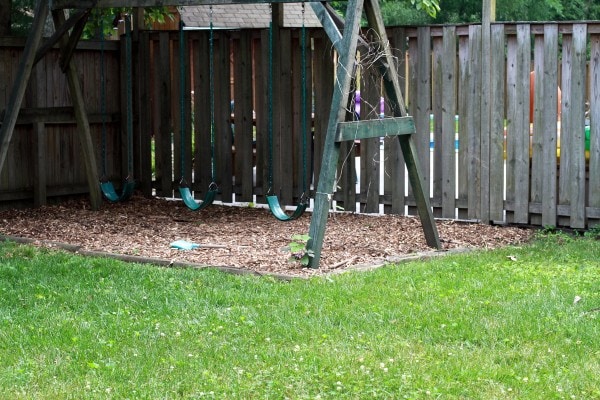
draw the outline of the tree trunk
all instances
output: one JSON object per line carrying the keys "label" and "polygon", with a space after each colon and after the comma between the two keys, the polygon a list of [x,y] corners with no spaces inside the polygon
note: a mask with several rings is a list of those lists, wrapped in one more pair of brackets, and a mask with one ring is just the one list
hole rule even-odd
{"label": "tree trunk", "polygon": [[11,30],[11,18],[12,0],[0,0],[0,36],[10,35]]}

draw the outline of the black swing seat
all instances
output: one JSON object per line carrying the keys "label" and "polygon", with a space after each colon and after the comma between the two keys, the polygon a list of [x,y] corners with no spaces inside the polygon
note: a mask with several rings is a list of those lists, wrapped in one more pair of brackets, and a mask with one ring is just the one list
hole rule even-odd
{"label": "black swing seat", "polygon": [[304,213],[308,206],[308,202],[303,193],[298,205],[297,205],[292,214],[287,214],[283,209],[280,204],[278,197],[275,195],[267,195],[266,197],[269,208],[273,216],[277,219],[281,221],[289,221],[297,219]]}
{"label": "black swing seat", "polygon": [[103,178],[100,182],[100,187],[103,195],[109,202],[114,203],[126,201],[130,199],[135,189],[136,184],[135,180],[134,180],[129,177],[124,181],[121,193],[117,193],[112,182],[107,179]]}
{"label": "black swing seat", "polygon": [[189,209],[195,211],[199,211],[209,206],[214,202],[216,195],[218,191],[218,187],[216,183],[212,182],[209,186],[208,190],[202,202],[198,203],[194,198],[190,189],[186,182],[182,180],[179,187],[179,192],[184,203]]}

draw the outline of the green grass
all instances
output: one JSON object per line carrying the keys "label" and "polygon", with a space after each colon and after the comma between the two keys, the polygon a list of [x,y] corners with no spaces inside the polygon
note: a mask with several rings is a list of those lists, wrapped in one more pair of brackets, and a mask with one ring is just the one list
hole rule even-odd
{"label": "green grass", "polygon": [[78,256],[8,243],[0,244],[0,399],[192,399],[201,398],[238,399],[370,398],[519,399],[600,399],[600,241],[590,237],[574,239],[563,234],[550,234],[528,246],[444,257],[434,260],[387,267],[371,272],[283,282],[268,277],[234,276],[211,270],[174,270]]}

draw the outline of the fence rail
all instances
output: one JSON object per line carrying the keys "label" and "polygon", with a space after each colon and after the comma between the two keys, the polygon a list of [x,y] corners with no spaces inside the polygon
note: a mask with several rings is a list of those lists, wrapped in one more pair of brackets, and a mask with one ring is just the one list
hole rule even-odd
{"label": "fence rail", "polygon": [[[600,223],[600,22],[574,23],[494,23],[490,29],[490,53],[483,54],[481,25],[402,27],[388,29],[410,113],[415,118],[417,151],[436,217],[584,228]],[[134,46],[134,80],[128,83],[121,64],[125,47],[111,41],[105,44],[106,81],[106,113],[102,113],[100,66],[102,59],[99,42],[82,43],[75,54],[101,165],[106,165],[106,175],[115,181],[126,175],[126,142],[122,123],[125,119],[124,97],[129,84],[134,95],[134,147],[136,179],[145,195],[173,196],[180,178],[186,178],[199,199],[214,180],[220,187],[219,199],[225,202],[263,202],[266,192],[275,191],[285,204],[293,204],[302,193],[305,178],[316,188],[334,81],[335,51],[321,30],[309,29],[305,71],[301,71],[300,29],[283,29],[275,33],[273,52],[269,48],[269,33],[265,30],[214,31],[212,46],[207,31],[186,31],[183,57],[179,53],[179,32],[169,31],[141,31]],[[0,173],[0,203],[5,207],[16,202],[85,192],[85,178],[64,78],[57,65],[58,50],[45,57],[34,73],[4,170]],[[352,211],[417,214],[396,139],[386,138],[343,143],[335,197],[336,207]],[[360,110],[354,95],[349,98],[348,118],[370,119],[393,115],[369,63],[377,49],[360,55],[356,87],[360,94]],[[23,44],[15,39],[0,38],[0,110],[5,108]],[[309,132],[302,132],[302,90],[310,102],[304,110]],[[490,67],[490,82],[484,82],[483,66]],[[483,104],[491,104],[491,115],[485,118]],[[538,77],[531,92],[530,73]]]}

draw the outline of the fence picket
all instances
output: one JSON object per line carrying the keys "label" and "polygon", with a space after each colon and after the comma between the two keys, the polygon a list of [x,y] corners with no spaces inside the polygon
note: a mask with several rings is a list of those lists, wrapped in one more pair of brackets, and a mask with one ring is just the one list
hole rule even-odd
{"label": "fence picket", "polygon": [[[415,143],[436,216],[501,221],[520,224],[555,225],[581,229],[600,222],[600,90],[600,23],[493,23],[490,28],[490,64],[484,64],[481,25],[389,28],[401,78],[405,79],[407,105],[416,125]],[[216,31],[214,44],[215,170],[224,203],[236,200],[263,203],[268,181],[268,101],[274,103],[274,188],[286,204],[295,203],[303,185],[302,135],[300,120],[301,87],[299,29],[280,28],[273,99],[267,99],[268,30]],[[185,174],[197,198],[202,198],[211,180],[210,81],[208,31],[186,31],[188,55],[184,96],[186,141],[181,154],[180,133],[179,41],[177,31],[141,32],[134,56],[135,174],[145,195],[173,196],[174,180]],[[47,93],[28,91],[4,171],[0,172],[0,206],[16,201],[44,197],[40,172],[45,171],[47,196],[86,192],[85,175],[76,165],[82,164],[64,76],[57,67],[59,54],[53,49],[42,62],[46,70],[39,74]],[[375,212],[416,214],[411,187],[406,195],[405,168],[397,140],[383,139],[383,159],[379,159],[382,142],[372,138],[361,142],[361,166],[355,163],[356,148],[347,142],[334,198],[343,208],[354,212],[357,200],[361,211]],[[334,80],[335,51],[322,30],[309,29],[307,76],[309,105],[306,110],[313,127],[307,138],[309,182],[315,185],[319,170]],[[124,89],[126,85],[118,50],[121,43],[106,41],[107,94],[107,105],[106,144],[107,174],[112,180],[121,177],[126,169]],[[86,96],[94,142],[101,155],[99,44],[91,42],[79,47],[75,55]],[[11,38],[0,41],[0,112],[6,105],[9,87],[23,43]],[[362,84],[363,118],[373,119],[379,115],[380,82],[364,71]],[[533,126],[530,130],[530,73],[532,66],[539,81],[534,90]],[[484,65],[490,75],[490,98],[482,100]],[[584,107],[588,100],[591,115],[589,139],[585,139]],[[561,124],[557,127],[557,85],[562,89]],[[36,175],[30,171],[34,158],[45,164]],[[491,103],[491,115],[482,116],[482,103]],[[355,172],[361,175],[361,193],[356,194]],[[490,128],[482,128],[483,119],[490,119]],[[185,159],[185,171],[181,171],[181,158]],[[386,116],[395,112],[386,108]]]}

